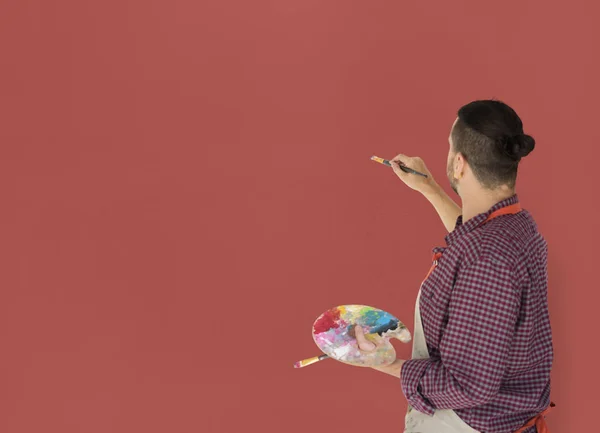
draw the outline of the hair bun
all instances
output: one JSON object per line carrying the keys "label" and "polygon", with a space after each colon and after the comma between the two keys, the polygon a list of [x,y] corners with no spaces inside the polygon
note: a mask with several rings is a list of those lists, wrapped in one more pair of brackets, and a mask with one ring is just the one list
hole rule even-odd
{"label": "hair bun", "polygon": [[513,137],[506,137],[503,144],[505,154],[514,160],[518,160],[527,155],[534,149],[535,145],[535,140],[531,136],[524,134],[519,134]]}

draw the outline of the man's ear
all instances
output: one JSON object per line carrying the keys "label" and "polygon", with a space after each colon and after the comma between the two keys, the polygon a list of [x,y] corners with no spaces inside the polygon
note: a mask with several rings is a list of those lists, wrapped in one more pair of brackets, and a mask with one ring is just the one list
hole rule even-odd
{"label": "man's ear", "polygon": [[461,178],[464,174],[466,166],[466,160],[463,154],[459,153],[457,153],[455,157],[454,166],[454,174],[455,178]]}

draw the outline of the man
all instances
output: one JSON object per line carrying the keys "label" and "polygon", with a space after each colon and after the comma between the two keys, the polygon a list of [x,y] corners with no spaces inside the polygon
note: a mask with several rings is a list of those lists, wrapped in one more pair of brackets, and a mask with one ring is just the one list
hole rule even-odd
{"label": "man", "polygon": [[[394,172],[409,187],[423,194],[435,208],[449,233],[445,238],[446,246],[434,248],[434,264],[422,285],[416,305],[413,360],[400,360],[376,369],[400,378],[402,389],[409,403],[405,433],[481,432],[486,433],[542,432],[546,429],[544,415],[550,405],[550,374],[553,358],[553,350],[547,302],[547,247],[531,215],[521,208],[514,190],[519,160],[534,150],[534,138],[524,134],[522,122],[514,110],[500,101],[485,100],[473,102],[461,108],[450,133],[447,172],[451,187],[461,197],[462,209],[437,184],[421,159],[399,155],[393,160]],[[374,351],[381,340],[356,327],[356,337],[360,349],[366,352]],[[401,164],[426,174],[427,178],[403,172]]]}

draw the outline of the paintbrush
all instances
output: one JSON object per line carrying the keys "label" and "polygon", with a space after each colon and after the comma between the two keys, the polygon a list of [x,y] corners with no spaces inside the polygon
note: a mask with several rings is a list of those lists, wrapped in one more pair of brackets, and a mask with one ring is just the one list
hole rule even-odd
{"label": "paintbrush", "polygon": [[[398,165],[401,170],[407,173],[410,173],[422,176],[426,178],[429,176],[425,174],[412,169],[404,165],[405,164],[399,161],[395,161]],[[372,160],[376,162],[380,163],[389,167],[392,167],[392,163],[388,160],[376,156],[372,156],[371,159]]]}
{"label": "paintbrush", "polygon": [[315,363],[328,358],[330,357],[324,353],[323,355],[306,359],[294,363],[294,368],[301,368]]}
{"label": "paintbrush", "polygon": [[[367,334],[373,334],[377,333],[381,337],[385,332],[396,330],[398,326],[398,323],[394,321],[390,321],[390,322],[384,325],[371,329]],[[325,354],[322,355],[298,361],[294,364],[294,368],[301,368],[329,358],[329,356]],[[349,331],[350,335],[355,336],[353,333],[354,329],[353,326]]]}

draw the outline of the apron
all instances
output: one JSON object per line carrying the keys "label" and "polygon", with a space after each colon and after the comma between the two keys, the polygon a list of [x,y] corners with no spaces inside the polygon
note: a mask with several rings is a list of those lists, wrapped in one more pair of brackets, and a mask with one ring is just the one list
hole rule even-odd
{"label": "apron", "polygon": [[[405,428],[404,433],[480,433],[463,421],[453,410],[447,409],[436,410],[433,416],[425,414],[414,409],[409,406],[407,414],[405,418]],[[420,315],[419,302],[421,294],[421,290],[419,290],[415,307],[415,317],[412,359],[429,359],[429,354]],[[530,421],[515,433],[521,433],[526,429],[536,424],[539,433],[549,433],[545,421],[544,417],[554,405],[553,402],[550,407]],[[514,214],[521,211],[521,206],[518,203],[499,209],[491,214],[484,223],[501,215]],[[424,281],[429,277],[437,265],[442,253],[436,253],[433,258],[433,264],[428,273]]]}

